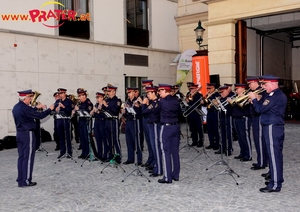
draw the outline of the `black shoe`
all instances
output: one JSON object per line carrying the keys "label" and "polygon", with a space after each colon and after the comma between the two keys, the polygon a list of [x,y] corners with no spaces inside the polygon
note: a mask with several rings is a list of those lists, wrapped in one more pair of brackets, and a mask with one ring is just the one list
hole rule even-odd
{"label": "black shoe", "polygon": [[59,159],[60,159],[64,156],[62,155],[60,155],[56,158]]}
{"label": "black shoe", "polygon": [[179,180],[178,178],[173,178],[172,176],[172,180],[176,181],[180,181]]}
{"label": "black shoe", "polygon": [[157,177],[162,175],[158,174],[153,173],[148,176],[150,177]]}
{"label": "black shoe", "polygon": [[265,181],[265,185],[267,185],[268,187],[269,181]]}
{"label": "black shoe", "polygon": [[204,148],[208,149],[213,149],[213,147],[214,146],[210,145]]}
{"label": "black shoe", "polygon": [[219,151],[215,152],[215,154],[221,154],[221,150],[217,150]]}
{"label": "black shoe", "polygon": [[250,170],[256,170],[265,169],[265,167],[254,166],[250,168],[252,169]]}
{"label": "black shoe", "polygon": [[36,186],[38,184],[35,182],[31,182],[28,184],[23,186],[19,185],[19,187],[27,187]]}
{"label": "black shoe", "polygon": [[243,157],[239,155],[237,156],[235,156],[234,159],[241,159]]}
{"label": "black shoe", "polygon": [[261,174],[262,177],[266,177],[270,175],[269,173],[265,173]]}
{"label": "black shoe", "polygon": [[149,163],[145,163],[140,166],[142,167],[149,167],[151,165]]}
{"label": "black shoe", "polygon": [[246,159],[247,158],[242,158],[239,160],[243,162],[252,161],[252,158]]}
{"label": "black shoe", "polygon": [[67,155],[66,159],[67,158],[70,158],[68,159],[72,158],[72,155]]}
{"label": "black shoe", "polygon": [[252,166],[259,166],[258,163],[252,163]]}
{"label": "black shoe", "polygon": [[267,187],[263,188],[260,188],[259,191],[262,192],[267,193],[276,192],[280,192],[281,189],[271,189]]}
{"label": "black shoe", "polygon": [[227,152],[229,153],[225,152],[224,155],[227,156],[231,156],[232,154],[232,152]]}
{"label": "black shoe", "polygon": [[61,149],[57,147],[56,146],[55,151],[59,151]]}
{"label": "black shoe", "polygon": [[151,166],[144,168],[149,171],[149,170],[153,170],[155,168]]}
{"label": "black shoe", "polygon": [[270,179],[271,181],[271,175],[269,175],[265,177],[265,180],[269,181]]}
{"label": "black shoe", "polygon": [[122,163],[125,165],[132,164],[135,162],[126,161]]}
{"label": "black shoe", "polygon": [[199,143],[198,142],[197,147],[203,147],[203,143]]}
{"label": "black shoe", "polygon": [[158,183],[168,183],[166,184],[171,183],[173,182],[171,181],[172,182],[166,181],[164,179],[160,179],[159,178]]}

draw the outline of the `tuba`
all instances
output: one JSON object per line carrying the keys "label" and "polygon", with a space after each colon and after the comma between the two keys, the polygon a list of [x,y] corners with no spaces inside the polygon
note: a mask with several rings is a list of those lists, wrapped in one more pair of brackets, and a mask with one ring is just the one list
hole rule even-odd
{"label": "tuba", "polygon": [[38,102],[37,103],[37,98],[42,94],[37,91],[33,91],[34,95],[31,102],[30,103],[31,106],[33,107],[37,106]]}

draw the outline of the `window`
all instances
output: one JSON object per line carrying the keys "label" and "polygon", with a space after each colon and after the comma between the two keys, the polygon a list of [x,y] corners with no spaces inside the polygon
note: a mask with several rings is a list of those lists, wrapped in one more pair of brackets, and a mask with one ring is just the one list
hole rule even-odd
{"label": "window", "polygon": [[59,35],[62,36],[74,37],[76,38],[89,39],[90,37],[90,21],[88,4],[88,0],[59,0],[59,2],[63,4],[66,7],[63,7],[59,5],[58,9],[63,10],[72,10],[76,12],[76,20],[60,20],[59,23],[63,25],[59,27]]}
{"label": "window", "polygon": [[140,95],[142,92],[142,82],[143,80],[147,80],[147,77],[135,77],[125,76],[125,98],[127,98],[126,89],[128,87],[135,87],[139,88]]}
{"label": "window", "polygon": [[130,45],[140,46],[144,47],[148,47],[149,45],[149,34],[148,25],[147,0],[126,0],[127,16],[126,23],[127,21],[127,44]]}

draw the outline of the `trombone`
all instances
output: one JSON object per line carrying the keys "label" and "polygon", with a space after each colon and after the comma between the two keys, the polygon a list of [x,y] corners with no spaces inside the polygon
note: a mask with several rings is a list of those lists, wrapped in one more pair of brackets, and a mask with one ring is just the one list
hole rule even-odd
{"label": "trombone", "polygon": [[193,111],[195,111],[201,116],[206,116],[206,114],[200,109],[198,107],[200,104],[201,100],[203,100],[203,96],[202,98],[200,98],[192,105],[183,113],[183,115],[185,118],[190,115]]}

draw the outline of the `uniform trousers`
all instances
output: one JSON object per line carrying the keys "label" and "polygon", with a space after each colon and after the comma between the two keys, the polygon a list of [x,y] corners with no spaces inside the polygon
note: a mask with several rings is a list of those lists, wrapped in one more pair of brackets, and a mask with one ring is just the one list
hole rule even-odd
{"label": "uniform trousers", "polygon": [[150,141],[152,150],[154,154],[154,163],[155,161],[153,172],[155,174],[161,175],[163,173],[162,166],[162,154],[159,137],[161,127],[160,123],[152,123],[148,125],[150,136]]}
{"label": "uniform trousers", "polygon": [[234,120],[236,130],[239,144],[240,148],[240,152],[239,156],[242,158],[247,160],[252,159],[252,150],[250,136],[250,127],[251,119],[249,119],[249,117],[244,116],[246,117],[241,117],[239,118],[235,117]]}
{"label": "uniform trousers", "polygon": [[89,137],[88,130],[89,120],[86,118],[79,118],[78,126],[79,126],[80,143],[82,148],[82,152],[81,156],[85,157],[88,156],[89,152]]}
{"label": "uniform trousers", "polygon": [[232,146],[232,116],[226,116],[226,119],[225,117],[221,117],[220,121],[221,123],[221,127],[222,145],[222,151],[225,153],[227,149],[229,154],[230,153],[233,151]]}
{"label": "uniform trousers", "polygon": [[63,156],[66,152],[67,151],[69,155],[72,155],[72,149],[71,138],[70,123],[70,119],[58,119],[56,120],[57,124],[56,129],[60,143],[60,155]]}
{"label": "uniform trousers", "polygon": [[208,110],[207,117],[207,131],[210,144],[210,146],[215,147],[219,147],[220,138],[219,129],[219,122],[218,113],[220,112],[213,110],[215,111]]}
{"label": "uniform trousers", "polygon": [[270,172],[271,176],[271,179],[267,187],[270,189],[279,190],[281,190],[282,184],[284,182],[283,175],[283,154],[282,154],[284,138],[284,125],[263,125],[262,127],[264,140],[266,143],[266,147],[268,155]]}
{"label": "uniform trousers", "polygon": [[180,137],[180,126],[181,125],[178,124],[174,125],[162,125],[161,128],[160,137],[162,153],[163,163],[164,176],[163,180],[167,181],[168,182],[172,182],[172,179],[179,179],[180,167],[179,149]]}
{"label": "uniform trousers", "polygon": [[253,116],[252,119],[252,130],[253,138],[257,155],[257,163],[259,167],[266,167],[268,163],[266,146],[264,140],[262,136],[262,128],[260,122],[260,116]]}
{"label": "uniform trousers", "polygon": [[130,162],[134,162],[134,161],[136,154],[135,149],[137,152],[137,162],[140,163],[142,162],[142,154],[140,146],[139,136],[140,128],[139,120],[138,119],[136,120],[126,120],[125,134],[126,136],[127,151],[128,155],[127,161]]}
{"label": "uniform trousers", "polygon": [[145,137],[146,142],[147,144],[148,154],[148,158],[146,162],[146,163],[151,165],[153,167],[155,165],[155,161],[153,149],[151,147],[150,138],[150,134],[148,126],[148,118],[143,117],[142,122],[143,120],[143,129]]}
{"label": "uniform trousers", "polygon": [[32,175],[35,156],[36,142],[34,131],[17,131],[16,137],[17,141],[18,155],[18,161],[17,166],[18,172],[18,176],[16,181],[18,182],[18,186],[25,186],[31,183],[32,179]]}
{"label": "uniform trousers", "polygon": [[[108,143],[108,151],[107,155],[108,159],[112,159],[114,156],[114,154],[118,154],[121,158],[121,147],[119,137],[119,121],[120,120],[112,118],[114,119],[108,118],[110,119],[106,119],[105,124],[105,130],[106,136]],[[121,161],[116,161],[119,162]]]}
{"label": "uniform trousers", "polygon": [[97,146],[97,158],[100,159],[107,159],[107,155],[104,154],[105,153],[107,154],[108,150],[108,146],[106,137],[105,132],[105,119],[97,119],[96,117],[94,124],[94,135],[96,140]]}

